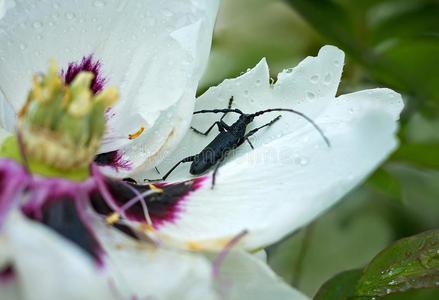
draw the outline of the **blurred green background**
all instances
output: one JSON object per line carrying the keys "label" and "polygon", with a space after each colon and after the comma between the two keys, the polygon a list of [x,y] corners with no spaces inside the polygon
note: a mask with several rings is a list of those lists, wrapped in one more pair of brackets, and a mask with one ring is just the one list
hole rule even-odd
{"label": "blurred green background", "polygon": [[[254,66],[263,57],[267,57],[273,79],[284,68],[293,67],[306,56],[317,54],[319,48],[326,44],[333,44],[344,50],[347,58],[339,95],[371,87],[389,87],[403,94],[406,107],[401,120],[400,138],[401,144],[398,151],[360,187],[351,193],[338,205],[323,215],[312,224],[268,249],[269,262],[273,269],[288,282],[310,296],[314,295],[323,283],[342,271],[364,267],[375,255],[398,239],[439,227],[439,1],[428,0],[223,0],[214,36],[213,45],[208,71],[202,82],[200,93],[209,87],[220,83],[223,79],[237,76],[243,71]],[[385,299],[439,299],[438,290],[427,290],[409,294],[389,296]]]}

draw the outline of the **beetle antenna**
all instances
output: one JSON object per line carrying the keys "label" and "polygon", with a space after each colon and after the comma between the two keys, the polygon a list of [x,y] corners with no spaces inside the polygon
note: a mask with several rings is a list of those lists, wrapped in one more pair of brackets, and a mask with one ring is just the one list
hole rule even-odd
{"label": "beetle antenna", "polygon": [[244,114],[241,110],[237,109],[214,109],[210,110],[203,110],[195,111],[193,114],[211,113],[230,113],[228,112],[237,113],[242,115]]}
{"label": "beetle antenna", "polygon": [[300,112],[292,109],[279,108],[275,108],[273,109],[269,109],[260,111],[255,113],[249,116],[251,116],[256,117],[261,115],[267,113],[275,111],[281,111],[290,112],[300,116],[306,120],[317,130],[324,140],[328,147],[332,147],[329,140],[325,135],[323,131],[313,120],[303,113]]}

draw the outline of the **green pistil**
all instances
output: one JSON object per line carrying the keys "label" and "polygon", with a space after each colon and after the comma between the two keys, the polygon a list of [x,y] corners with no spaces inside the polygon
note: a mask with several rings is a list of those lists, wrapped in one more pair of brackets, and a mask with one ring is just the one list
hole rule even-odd
{"label": "green pistil", "polygon": [[52,63],[46,75],[34,76],[32,87],[25,104],[19,113],[18,124],[18,130],[20,134],[22,143],[22,150],[18,145],[16,137],[8,139],[1,148],[1,155],[22,162],[21,154],[25,153],[30,171],[49,177],[62,177],[74,180],[82,180],[88,176],[88,169],[94,158],[105,130],[105,112],[118,98],[117,89],[109,88],[95,96],[90,88],[94,75],[88,72],[80,72],[69,86],[59,75],[56,65]]}
{"label": "green pistil", "polygon": [[[27,158],[26,166],[31,173],[46,177],[59,178],[63,178],[78,182],[83,181],[89,177],[89,168],[85,167],[66,171],[55,168],[41,162],[33,160],[32,157]],[[0,148],[0,157],[12,159],[24,165],[26,164],[21,154],[20,148],[16,136],[11,136],[6,138]]]}

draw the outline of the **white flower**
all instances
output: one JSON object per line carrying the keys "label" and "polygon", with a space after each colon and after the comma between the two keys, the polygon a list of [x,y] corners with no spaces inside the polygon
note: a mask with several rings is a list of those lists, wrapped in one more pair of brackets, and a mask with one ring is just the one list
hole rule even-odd
{"label": "white flower", "polygon": [[[53,228],[54,224],[64,224],[61,218],[48,227],[26,218],[18,210],[8,211],[0,200],[0,221],[4,222],[0,237],[0,293],[11,293],[10,299],[124,299],[149,297],[153,299],[215,299],[222,293],[236,299],[301,299],[305,297],[280,281],[265,264],[242,250],[255,250],[275,242],[309,222],[332,205],[363,180],[396,148],[397,121],[403,106],[400,95],[388,89],[374,89],[336,97],[344,62],[344,52],[329,45],[321,49],[317,57],[308,57],[295,68],[279,73],[276,84],[271,84],[267,65],[264,59],[254,68],[236,79],[228,80],[209,90],[195,101],[195,91],[207,61],[218,2],[197,0],[187,1],[121,1],[111,0],[89,1],[0,1],[0,61],[0,125],[11,132],[15,129],[15,114],[22,105],[30,88],[30,76],[45,69],[48,60],[54,58],[63,66],[90,56],[99,61],[107,84],[120,87],[121,101],[107,113],[108,132],[101,148],[101,162],[109,157],[119,159],[118,168],[102,167],[102,171],[117,177],[156,178],[155,166],[164,173],[181,159],[199,152],[214,138],[216,128],[207,138],[187,129],[191,126],[204,131],[220,117],[215,114],[195,115],[191,124],[193,110],[226,108],[230,96],[234,97],[234,106],[247,114],[273,107],[294,109],[308,115],[322,130],[332,146],[327,146],[319,133],[305,119],[283,112],[281,120],[254,135],[250,140],[256,150],[243,143],[218,170],[215,188],[211,189],[212,171],[195,180],[189,175],[188,166],[181,165],[169,178],[169,182],[186,182],[160,186],[164,191],[158,201],[152,193],[141,198],[147,204],[151,225],[140,203],[128,208],[123,216],[130,229],[160,243],[160,246],[130,239],[95,215],[87,224],[92,227],[101,250],[106,253],[100,268],[90,255],[75,245],[80,238],[70,236],[66,239],[51,231],[65,232],[65,228]],[[212,261],[202,255],[184,251],[217,251],[226,248],[232,239],[246,231],[222,265],[220,280],[212,275]],[[135,190],[153,189],[126,183],[125,187],[115,180],[109,191],[120,207],[135,196]],[[111,210],[102,197],[93,202],[95,212],[111,217]],[[256,117],[249,130],[265,124],[278,115],[274,113]],[[231,114],[224,119],[230,125],[237,118]],[[2,176],[1,188],[7,182]]]}

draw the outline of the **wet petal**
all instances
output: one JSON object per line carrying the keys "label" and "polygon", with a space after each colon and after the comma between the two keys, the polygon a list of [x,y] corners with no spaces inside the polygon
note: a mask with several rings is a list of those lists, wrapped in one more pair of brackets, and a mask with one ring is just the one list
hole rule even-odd
{"label": "wet petal", "polygon": [[[209,179],[185,201],[182,215],[172,224],[166,224],[158,230],[163,240],[170,240],[188,249],[221,248],[229,240],[243,230],[248,230],[249,234],[239,243],[243,248],[254,249],[274,242],[307,223],[331,206],[366,178],[397,146],[395,135],[399,114],[403,106],[400,95],[388,89],[378,89],[359,92],[335,98],[333,88],[324,89],[325,82],[313,92],[322,91],[321,96],[299,102],[287,95],[287,88],[282,92],[275,86],[255,95],[255,103],[264,103],[262,107],[289,107],[306,113],[318,124],[331,143],[330,149],[314,127],[294,115],[283,113],[279,122],[257,133],[251,140],[256,148],[253,152],[248,145],[244,144],[228,158],[217,174],[217,183],[212,191]],[[304,67],[313,61],[324,66],[330,62],[337,67],[343,64],[341,51],[333,47],[325,47],[320,52],[318,59],[308,59],[298,67],[301,71],[291,72],[300,76],[296,79],[291,78],[291,86],[302,78],[302,74],[315,74]],[[203,148],[216,133],[206,138],[190,132],[179,149],[193,151],[190,155],[196,154],[195,147]],[[267,80],[269,72],[263,71],[262,78],[254,77],[252,81],[235,81],[242,91],[251,90],[250,82]],[[224,100],[230,97],[229,85],[227,81],[206,95],[223,95]],[[174,178],[188,178],[188,166],[182,166]],[[237,98],[236,106],[247,112],[255,111],[246,106],[240,107]],[[176,155],[176,161],[189,154]],[[278,115],[274,112],[265,122]],[[251,72],[258,72],[260,66]]]}
{"label": "wet petal", "polygon": [[172,251],[146,243],[139,243],[125,237],[113,230],[97,225],[100,239],[107,253],[106,262],[106,269],[110,275],[112,290],[122,299],[178,299],[217,299],[213,287],[210,264],[203,256],[188,253]]}
{"label": "wet petal", "polygon": [[[233,95],[234,99],[232,107],[240,109],[245,113],[251,113],[270,108],[291,108],[301,112],[314,119],[324,111],[334,98],[341,77],[344,60],[344,53],[336,47],[326,46],[319,51],[318,57],[308,57],[294,68],[286,69],[278,75],[278,80],[274,85],[270,84],[270,76],[268,66],[265,59],[252,69],[237,78],[224,80],[219,86],[210,88],[207,92],[197,99],[195,110],[227,108],[229,100]],[[274,112],[256,118],[248,128],[248,130],[264,125],[279,115],[283,115],[282,119],[269,129],[264,130],[251,138],[251,142],[256,147],[277,139],[310,124],[300,116],[289,113]],[[165,172],[173,166],[179,159],[198,153],[216,136],[219,130],[215,127],[207,138],[189,131],[177,150],[170,156],[174,159],[168,159],[158,166],[159,171]],[[203,132],[220,118],[221,114],[199,114],[194,116],[192,126]],[[169,179],[188,179],[188,167],[180,167],[173,173]],[[240,156],[250,151],[249,145],[245,144],[234,152],[232,159]],[[237,114],[230,113],[224,120],[230,126],[237,118]],[[152,171],[144,175],[148,178],[154,178],[158,175]],[[315,130],[312,135],[319,135]]]}
{"label": "wet petal", "polygon": [[221,266],[221,270],[216,282],[218,291],[227,299],[246,300],[280,299],[303,300],[310,299],[294,289],[284,282],[272,271],[266,263],[255,257],[247,253],[238,251],[232,251],[226,258]]}
{"label": "wet petal", "polygon": [[[109,131],[101,152],[107,152],[122,149],[127,158],[133,161],[133,167],[137,167],[150,158],[151,164],[163,158],[154,155],[157,151],[172,148],[179,141],[189,125],[197,83],[207,59],[214,20],[219,1],[195,1],[187,2],[175,1],[157,2],[152,0],[139,2],[107,0],[103,1],[82,0],[74,3],[64,1],[36,2],[31,5],[25,2],[16,2],[15,6],[9,9],[0,21],[0,39],[5,42],[0,52],[0,90],[4,93],[0,97],[17,111],[25,99],[30,81],[22,78],[30,78],[33,73],[44,70],[49,59],[56,59],[62,67],[92,54],[101,62],[103,75],[108,79],[107,84],[120,87],[122,97],[120,102],[112,109],[108,119]],[[129,140],[129,134],[135,132],[143,126],[145,130],[139,139]],[[158,134],[152,138],[153,133]]]}
{"label": "wet petal", "polygon": [[19,292],[23,299],[110,299],[115,299],[109,290],[108,285],[103,275],[90,258],[84,252],[42,225],[25,219],[17,213],[13,213],[8,220],[4,229],[1,234],[5,246],[10,249],[10,262],[16,273],[16,283],[19,288]]}

